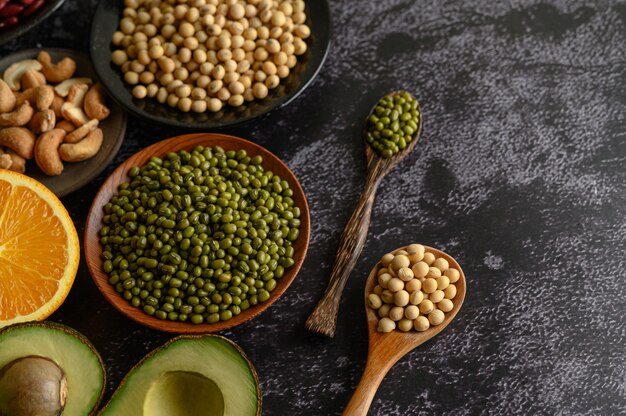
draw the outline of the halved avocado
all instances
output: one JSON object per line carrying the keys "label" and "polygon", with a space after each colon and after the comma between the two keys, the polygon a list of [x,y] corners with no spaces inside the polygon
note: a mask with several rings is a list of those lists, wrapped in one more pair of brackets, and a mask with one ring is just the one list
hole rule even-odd
{"label": "halved avocado", "polygon": [[0,330],[0,416],[42,415],[84,416],[95,413],[104,392],[105,374],[103,363],[101,358],[91,343],[80,333],[66,326],[50,322],[31,322],[12,325]]}
{"label": "halved avocado", "polygon": [[217,335],[188,335],[175,338],[153,351],[141,360],[126,376],[108,403],[101,412],[100,416],[188,416],[259,416],[261,412],[261,393],[257,375],[252,365],[244,353],[234,342]]}

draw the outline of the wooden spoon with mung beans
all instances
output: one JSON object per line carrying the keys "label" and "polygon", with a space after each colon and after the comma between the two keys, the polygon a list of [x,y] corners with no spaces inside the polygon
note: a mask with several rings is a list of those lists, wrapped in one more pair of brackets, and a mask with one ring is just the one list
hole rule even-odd
{"label": "wooden spoon with mung beans", "polygon": [[[364,187],[356,207],[342,233],[328,286],[321,299],[305,323],[306,329],[326,336],[333,337],[335,332],[340,298],[346,283],[363,249],[367,236],[376,192],[384,177],[412,152],[419,139],[422,125],[422,117],[419,103],[417,103],[417,111],[418,117],[417,130],[412,134],[412,138],[405,148],[391,157],[383,157],[365,140],[365,150],[367,161],[367,174]],[[369,113],[364,125],[363,136],[367,138],[367,128],[369,119],[382,99],[407,93],[414,99],[413,95],[405,91],[392,91],[378,101]]]}

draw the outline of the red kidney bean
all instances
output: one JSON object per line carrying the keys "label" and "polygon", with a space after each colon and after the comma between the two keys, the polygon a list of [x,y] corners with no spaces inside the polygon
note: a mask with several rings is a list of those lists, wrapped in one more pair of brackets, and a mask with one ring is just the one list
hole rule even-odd
{"label": "red kidney bean", "polygon": [[25,9],[22,13],[21,16],[23,17],[27,17],[31,15],[37,11],[42,7],[45,2],[45,0],[31,0],[32,4]]}
{"label": "red kidney bean", "polygon": [[24,10],[24,6],[20,4],[18,4],[12,3],[7,5],[3,8],[0,11],[0,17],[8,17],[15,16],[22,12]]}
{"label": "red kidney bean", "polygon": [[32,4],[35,0],[19,0],[19,2],[25,6],[28,6]]}
{"label": "red kidney bean", "polygon": [[10,16],[12,17],[8,17],[0,19],[0,29],[16,25],[17,24],[19,20],[17,16]]}
{"label": "red kidney bean", "polygon": [[2,10],[9,2],[9,0],[0,0],[0,10]]}

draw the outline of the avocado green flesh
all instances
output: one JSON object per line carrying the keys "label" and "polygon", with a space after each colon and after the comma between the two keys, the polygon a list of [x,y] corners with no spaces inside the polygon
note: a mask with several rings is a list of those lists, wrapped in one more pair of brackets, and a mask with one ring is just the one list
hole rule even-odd
{"label": "avocado green flesh", "polygon": [[30,356],[38,356],[47,358],[54,362],[64,373],[67,385],[67,394],[63,416],[84,416],[90,414],[98,402],[103,388],[104,376],[104,371],[100,363],[100,359],[92,349],[80,339],[63,330],[41,326],[21,326],[14,328],[8,328],[0,334],[0,368],[19,358]]}
{"label": "avocado green flesh", "polygon": [[258,399],[256,379],[248,363],[233,345],[219,337],[211,336],[192,338],[180,338],[149,354],[127,375],[105,408],[100,413],[104,416],[180,416],[184,415],[211,416],[253,416],[258,414]]}
{"label": "avocado green flesh", "polygon": [[193,373],[176,371],[164,373],[158,377],[148,390],[144,403],[144,414],[156,416],[184,416],[188,415],[205,416],[222,416],[224,412],[224,396],[216,383],[209,379],[197,373]]}

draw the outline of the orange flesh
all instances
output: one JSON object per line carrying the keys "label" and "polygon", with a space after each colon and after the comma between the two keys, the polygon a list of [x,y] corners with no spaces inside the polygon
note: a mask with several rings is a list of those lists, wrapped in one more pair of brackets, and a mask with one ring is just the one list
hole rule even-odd
{"label": "orange flesh", "polygon": [[0,321],[12,319],[17,315],[27,315],[34,312],[49,301],[59,289],[59,283],[68,265],[68,237],[61,221],[54,213],[53,209],[36,193],[29,188],[0,180]]}

